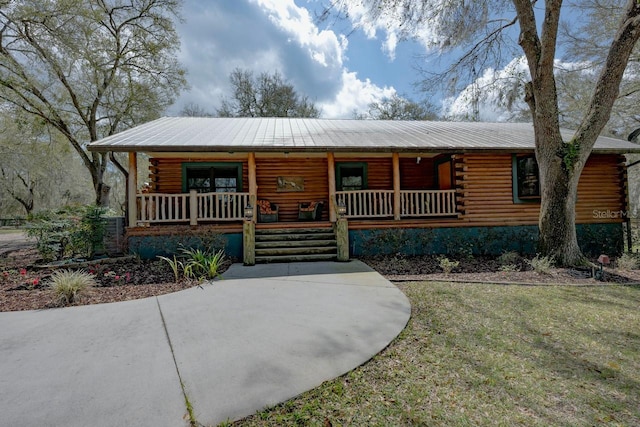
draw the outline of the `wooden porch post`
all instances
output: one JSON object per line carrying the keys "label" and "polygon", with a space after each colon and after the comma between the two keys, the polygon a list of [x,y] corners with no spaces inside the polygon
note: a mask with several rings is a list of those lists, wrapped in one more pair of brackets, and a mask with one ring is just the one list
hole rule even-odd
{"label": "wooden porch post", "polygon": [[257,199],[257,183],[256,168],[255,153],[251,152],[248,156],[248,168],[249,190],[249,202],[254,208],[253,220],[255,221],[257,213],[257,205],[256,207]]}
{"label": "wooden porch post", "polygon": [[255,265],[255,221],[243,220],[243,264],[247,266],[251,266]]}
{"label": "wooden porch post", "polygon": [[253,218],[250,220],[243,220],[243,261],[244,265],[249,266],[255,265],[255,234],[256,218],[258,207],[256,206],[257,202],[257,185],[256,168],[255,153],[251,151],[248,155],[248,169],[249,191],[249,202],[253,207]]}
{"label": "wooden porch post", "polygon": [[392,156],[393,170],[393,187],[394,193],[393,206],[394,220],[401,220],[401,193],[400,170],[399,153],[395,152]]}
{"label": "wooden porch post", "polygon": [[328,180],[329,202],[329,216],[330,222],[335,223],[337,219],[336,206],[335,207],[336,197],[335,166],[335,160],[334,155],[331,151],[327,153],[328,169]]}
{"label": "wooden porch post", "polygon": [[189,209],[190,213],[189,218],[191,226],[196,226],[198,219],[198,206],[197,195],[198,197],[197,191],[193,189],[189,191]]}
{"label": "wooden porch post", "polygon": [[137,224],[137,152],[130,152],[128,158],[127,200],[128,227],[135,227]]}
{"label": "wooden porch post", "polygon": [[337,261],[349,261],[349,239],[348,222],[346,218],[339,218],[336,222],[334,227],[336,236],[337,244]]}

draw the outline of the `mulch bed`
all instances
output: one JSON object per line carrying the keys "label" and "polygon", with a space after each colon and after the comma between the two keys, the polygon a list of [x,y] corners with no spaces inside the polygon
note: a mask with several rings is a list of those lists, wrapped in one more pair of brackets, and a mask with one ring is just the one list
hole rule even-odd
{"label": "mulch bed", "polygon": [[[589,286],[612,284],[640,284],[640,271],[606,270],[605,281],[599,281],[592,278],[590,269],[554,269],[548,274],[537,274],[523,259],[516,264],[520,271],[500,271],[501,264],[495,259],[487,257],[462,258],[451,274],[444,274],[439,264],[439,258],[434,256],[407,257],[397,255],[360,258],[391,281],[421,281],[426,280],[535,285],[567,284]],[[81,268],[93,275],[98,285],[87,292],[74,305],[94,304],[130,300],[160,295],[185,289],[199,285],[199,281],[180,278],[176,283],[171,269],[166,262],[159,260],[140,260],[133,257],[124,257],[101,262],[87,263],[72,268]],[[47,309],[59,306],[56,302],[52,291],[49,287],[50,275],[58,268],[71,268],[71,266],[44,266],[35,249],[20,249],[0,255],[0,311],[13,311]],[[225,271],[233,260],[227,260],[222,267],[221,272]]]}
{"label": "mulch bed", "polygon": [[[199,285],[197,280],[180,278],[176,283],[172,270],[166,262],[158,260],[141,260],[131,257],[114,258],[104,262],[98,262],[78,265],[47,266],[40,259],[35,249],[25,249],[8,253],[0,259],[0,311],[14,311],[53,308],[59,306],[56,302],[53,292],[49,287],[50,277],[55,270],[61,268],[76,269],[81,268],[94,276],[97,286],[89,289],[75,305],[83,305],[131,300],[170,293]],[[223,263],[221,271],[225,271],[232,262],[228,260]]]}
{"label": "mulch bed", "polygon": [[475,283],[538,285],[569,285],[598,286],[610,284],[640,284],[640,271],[605,268],[604,280],[597,280],[592,277],[592,270],[588,268],[552,268],[548,274],[539,274],[527,263],[525,259],[521,259],[515,264],[519,271],[501,271],[502,266],[496,258],[479,256],[471,258],[463,258],[458,260],[459,264],[450,274],[445,274],[440,266],[440,258],[436,256],[423,256],[409,257],[396,255],[390,256],[367,257],[361,259],[366,263],[391,281],[397,282],[416,281],[445,281]]}

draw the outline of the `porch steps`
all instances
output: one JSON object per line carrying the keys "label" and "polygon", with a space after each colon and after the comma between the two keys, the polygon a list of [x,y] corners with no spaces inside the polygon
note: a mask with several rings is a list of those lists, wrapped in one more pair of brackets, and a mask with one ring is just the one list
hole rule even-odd
{"label": "porch steps", "polygon": [[332,228],[304,228],[286,229],[257,229],[255,236],[256,241],[255,246],[256,263],[290,262],[309,261],[320,261],[335,260],[337,255],[337,247],[335,235]]}

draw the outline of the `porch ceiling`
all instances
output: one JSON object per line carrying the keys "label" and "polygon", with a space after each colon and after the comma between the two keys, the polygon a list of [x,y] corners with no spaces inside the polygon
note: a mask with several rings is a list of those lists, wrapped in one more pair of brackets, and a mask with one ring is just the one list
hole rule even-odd
{"label": "porch ceiling", "polygon": [[[89,144],[89,151],[144,152],[382,152],[496,152],[521,152],[534,150],[534,131],[531,123],[493,123],[471,122],[340,120],[281,118],[219,118],[165,117],[133,128]],[[619,139],[600,136],[593,151],[599,153],[640,153],[640,146]],[[573,131],[563,130],[563,137],[568,141],[573,135]]]}

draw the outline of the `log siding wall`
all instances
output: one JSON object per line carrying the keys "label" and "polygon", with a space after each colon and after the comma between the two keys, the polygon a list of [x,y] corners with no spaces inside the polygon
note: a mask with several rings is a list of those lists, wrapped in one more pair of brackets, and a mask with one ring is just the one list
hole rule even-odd
{"label": "log siding wall", "polygon": [[[465,154],[456,165],[456,183],[459,190],[459,208],[462,219],[468,222],[481,222],[488,225],[499,225],[538,224],[539,202],[521,203],[513,203],[512,154],[496,155]],[[576,206],[576,223],[619,222],[619,219],[602,219],[594,216],[594,211],[617,211],[626,210],[624,174],[624,157],[615,155],[592,155],[587,162],[581,176],[578,188],[578,198]]]}
{"label": "log siding wall", "polygon": [[[442,227],[461,226],[535,225],[538,221],[539,203],[513,203],[512,154],[459,154],[454,156],[455,183],[458,194],[457,207],[460,214],[459,218],[444,218],[403,220],[402,226]],[[297,221],[297,205],[299,201],[322,200],[328,203],[328,167],[326,158],[316,157],[272,157],[258,157],[256,161],[258,193],[258,199],[267,199],[280,206],[279,218],[280,222]],[[578,223],[622,222],[620,218],[598,218],[593,211],[616,212],[627,209],[626,172],[623,155],[592,155],[586,164],[579,183],[576,211]],[[182,189],[182,163],[186,161],[201,162],[243,162],[243,191],[248,191],[248,171],[246,159],[222,158],[209,159],[151,158],[150,175],[151,191],[162,193],[180,193]],[[418,165],[415,157],[400,157],[401,189],[435,189],[434,158],[423,157]],[[393,190],[393,170],[391,157],[346,157],[336,154],[335,162],[368,162],[368,189]],[[278,192],[276,186],[277,176],[304,177],[304,192]],[[389,220],[350,221],[350,228],[399,227],[399,223]],[[328,221],[328,204],[325,204],[322,219]]]}

